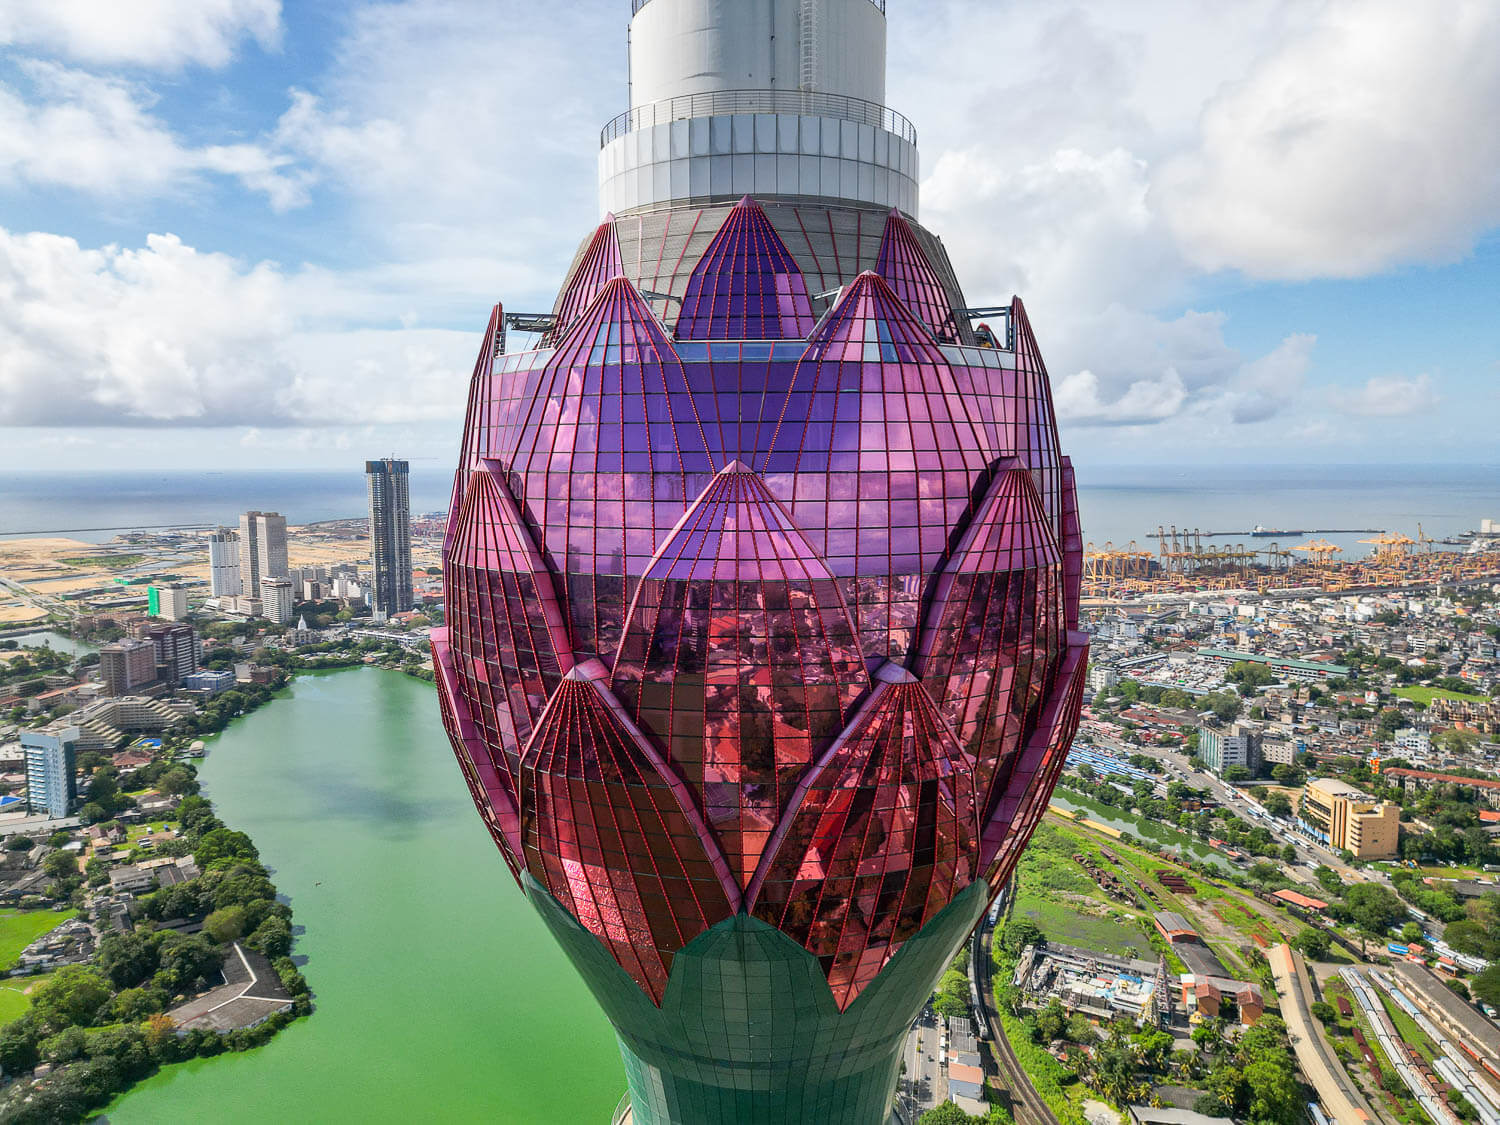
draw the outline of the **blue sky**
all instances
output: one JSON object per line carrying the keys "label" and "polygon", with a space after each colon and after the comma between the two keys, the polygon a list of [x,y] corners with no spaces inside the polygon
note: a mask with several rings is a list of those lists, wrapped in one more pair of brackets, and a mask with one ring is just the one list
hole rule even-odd
{"label": "blue sky", "polygon": [[[10,0],[0,8],[0,468],[338,467],[393,450],[434,466],[453,459],[467,378],[489,307],[548,308],[573,248],[597,219],[594,185],[598,128],[625,103],[625,0],[536,5],[502,0]],[[1247,0],[1233,5],[1146,0],[1055,3],[890,0],[890,104],[917,122],[923,158],[923,222],[944,238],[974,304],[1024,297],[1052,374],[1065,443],[1080,464],[1500,461],[1500,130],[1500,7],[1486,0]]]}

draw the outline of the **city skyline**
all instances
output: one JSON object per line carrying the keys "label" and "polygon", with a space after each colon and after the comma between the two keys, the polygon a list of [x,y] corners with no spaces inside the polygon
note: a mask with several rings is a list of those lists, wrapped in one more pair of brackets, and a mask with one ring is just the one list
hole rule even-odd
{"label": "city skyline", "polygon": [[[53,310],[46,333],[25,315],[0,323],[12,360],[4,376],[7,467],[108,467],[158,427],[165,467],[324,467],[397,444],[418,464],[451,459],[454,413],[485,307],[503,294],[510,308],[542,310],[572,248],[554,234],[593,222],[591,144],[624,79],[623,51],[594,28],[622,26],[627,13],[602,0],[537,21],[524,5],[344,4],[305,10],[248,0],[217,10],[167,2],[149,32],[44,10],[0,31],[0,112],[16,142],[0,165],[0,262],[8,273],[57,279],[22,297]],[[1024,295],[1056,381],[1061,430],[1084,465],[1138,460],[1324,462],[1464,460],[1486,451],[1472,418],[1496,408],[1497,329],[1484,307],[1500,267],[1494,185],[1500,152],[1480,118],[1500,83],[1500,52],[1462,45],[1500,41],[1500,18],[1490,6],[1453,1],[1447,19],[1421,19],[1404,7],[1255,3],[1224,10],[1084,4],[1059,14],[1035,5],[891,5],[892,107],[921,122],[923,217],[942,231],[977,304]],[[532,212],[519,167],[559,185],[542,212]],[[84,395],[63,399],[47,393],[58,366],[83,373]],[[974,89],[986,51],[1006,41],[1007,71]],[[539,99],[549,107],[547,131],[513,108]],[[52,124],[67,118],[82,129],[64,150]],[[349,424],[316,424],[336,401]],[[957,54],[940,68],[930,61],[940,40]],[[454,137],[478,128],[490,139],[477,148]],[[482,183],[487,216],[472,207]]]}

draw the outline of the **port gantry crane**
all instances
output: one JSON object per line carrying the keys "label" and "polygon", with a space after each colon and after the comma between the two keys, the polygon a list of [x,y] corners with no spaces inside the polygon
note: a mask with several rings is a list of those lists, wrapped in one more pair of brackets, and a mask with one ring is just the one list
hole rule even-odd
{"label": "port gantry crane", "polygon": [[1098,550],[1092,542],[1086,545],[1084,557],[1083,592],[1089,597],[1107,597],[1125,590],[1139,590],[1149,585],[1152,554],[1140,548],[1134,539],[1124,549],[1116,550],[1111,540]]}
{"label": "port gantry crane", "polygon": [[1360,544],[1374,545],[1373,560],[1377,564],[1398,562],[1406,556],[1410,547],[1418,541],[1400,533],[1392,535],[1383,533],[1377,536],[1360,540]]}
{"label": "port gantry crane", "polygon": [[1295,552],[1307,553],[1311,555],[1314,566],[1320,569],[1328,569],[1333,561],[1333,555],[1342,553],[1343,548],[1324,539],[1310,540],[1291,549]]}

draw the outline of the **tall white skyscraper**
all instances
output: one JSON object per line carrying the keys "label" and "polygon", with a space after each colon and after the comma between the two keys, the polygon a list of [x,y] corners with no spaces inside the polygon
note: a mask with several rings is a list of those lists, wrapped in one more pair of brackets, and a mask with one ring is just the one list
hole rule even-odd
{"label": "tall white skyscraper", "polygon": [[251,511],[243,514],[240,519],[240,575],[243,593],[252,596],[261,591],[263,580],[288,576],[286,529],[286,518],[278,513]]}
{"label": "tall white skyscraper", "polygon": [[237,596],[244,592],[241,576],[240,536],[233,529],[222,527],[212,533],[209,540],[211,575],[211,593],[214,597]]}
{"label": "tall white skyscraper", "polygon": [[23,731],[20,740],[26,763],[29,811],[59,819],[68,816],[76,799],[75,748],[81,734],[77,726],[55,727],[47,729]]}
{"label": "tall white skyscraper", "polygon": [[293,581],[288,577],[273,577],[262,579],[260,587],[261,591],[262,611],[265,617],[275,624],[286,624],[292,622],[295,597],[295,589]]}

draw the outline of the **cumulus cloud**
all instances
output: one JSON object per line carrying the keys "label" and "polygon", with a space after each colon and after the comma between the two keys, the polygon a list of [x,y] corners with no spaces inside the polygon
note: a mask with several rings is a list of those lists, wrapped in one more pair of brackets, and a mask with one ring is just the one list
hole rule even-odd
{"label": "cumulus cloud", "polygon": [[249,190],[264,193],[274,209],[283,210],[307,202],[305,179],[290,167],[291,159],[251,143],[188,146],[149,111],[149,95],[123,80],[100,77],[54,63],[31,60],[20,64],[31,85],[31,98],[0,82],[0,181],[39,187],[60,187],[106,196],[153,194],[184,187],[207,174],[233,177]]}
{"label": "cumulus cloud", "polygon": [[1424,373],[1411,378],[1395,375],[1370,377],[1358,390],[1333,392],[1332,401],[1335,408],[1345,413],[1366,417],[1402,417],[1429,412],[1438,406],[1439,399],[1429,375]]}
{"label": "cumulus cloud", "polygon": [[1500,7],[1489,0],[1452,0],[1416,5],[1397,0],[1336,0],[1293,14],[1288,34],[1241,78],[1224,86],[1206,105],[1197,142],[1163,163],[1156,178],[1157,201],[1186,255],[1203,270],[1236,269],[1261,278],[1360,277],[1408,262],[1445,262],[1463,256],[1481,233],[1500,221],[1500,133],[1493,127],[1494,109],[1500,102]]}
{"label": "cumulus cloud", "polygon": [[1176,416],[1187,400],[1188,394],[1178,373],[1170,369],[1155,379],[1133,381],[1116,397],[1106,400],[1100,379],[1088,369],[1065,377],[1057,383],[1053,394],[1060,422],[1081,425],[1127,426],[1157,423]]}
{"label": "cumulus cloud", "polygon": [[281,0],[96,0],[7,0],[0,8],[0,45],[14,45],[41,50],[86,63],[175,68],[191,63],[219,68],[229,62],[240,42],[249,36],[267,50],[279,46],[281,31]]}
{"label": "cumulus cloud", "polygon": [[316,282],[265,263],[250,266],[222,254],[201,253],[170,235],[152,235],[139,249],[85,249],[69,238],[40,234],[17,235],[0,230],[0,425],[306,426],[333,416],[343,424],[460,417],[475,335],[439,329],[359,327],[330,331],[319,315],[336,310],[346,316],[360,303],[355,293],[334,291],[319,302],[307,299]]}

